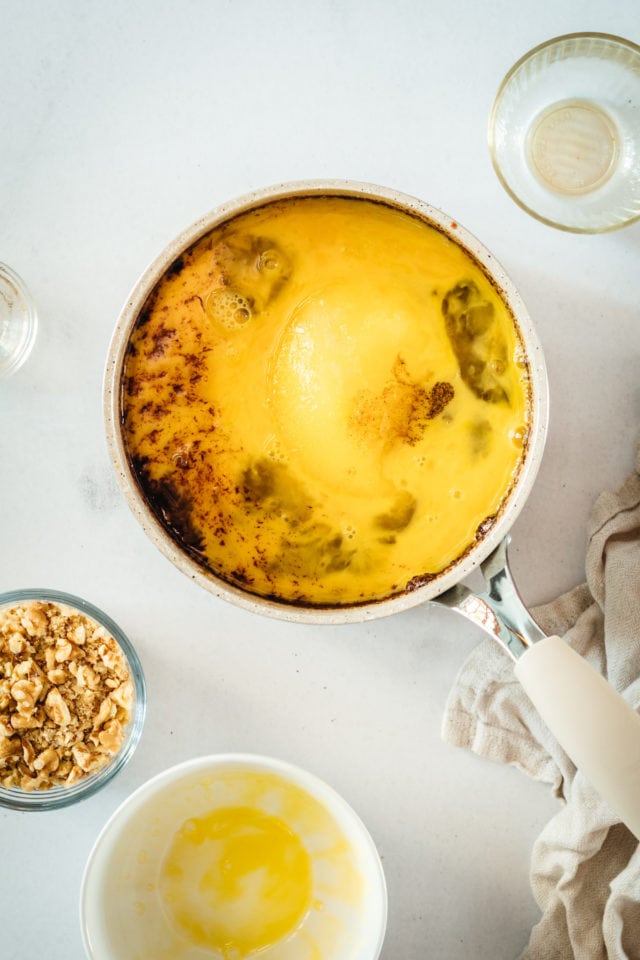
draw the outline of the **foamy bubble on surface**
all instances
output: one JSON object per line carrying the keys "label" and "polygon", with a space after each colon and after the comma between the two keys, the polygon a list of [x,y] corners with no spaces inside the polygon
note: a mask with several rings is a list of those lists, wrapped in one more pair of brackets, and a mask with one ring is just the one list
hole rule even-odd
{"label": "foamy bubble on surface", "polygon": [[273,461],[282,464],[288,463],[289,459],[281,442],[274,437],[271,437],[265,448],[265,454]]}
{"label": "foamy bubble on surface", "polygon": [[236,291],[224,288],[220,288],[211,292],[206,299],[205,310],[208,316],[229,330],[234,331],[243,327],[251,320],[253,314],[251,305],[248,299]]}
{"label": "foamy bubble on surface", "polygon": [[262,272],[273,273],[282,272],[289,267],[282,255],[281,251],[273,247],[271,247],[262,251],[258,257],[257,266],[258,270]]}

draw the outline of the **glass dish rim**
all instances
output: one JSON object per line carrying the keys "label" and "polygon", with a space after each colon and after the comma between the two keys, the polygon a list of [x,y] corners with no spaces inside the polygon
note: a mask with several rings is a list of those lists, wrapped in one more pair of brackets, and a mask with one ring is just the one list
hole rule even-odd
{"label": "glass dish rim", "polygon": [[67,605],[90,617],[107,629],[121,648],[129,665],[135,691],[135,703],[122,747],[105,766],[95,773],[69,786],[57,786],[45,791],[25,791],[16,787],[7,788],[0,786],[0,807],[22,811],[46,811],[70,805],[92,796],[110,781],[129,761],[139,742],[144,724],[147,702],[146,683],[141,662],[133,645],[125,633],[111,617],[92,603],[78,596],[64,591],[47,588],[21,588],[0,593],[0,610],[10,605],[29,600],[39,600]]}
{"label": "glass dish rim", "polygon": [[521,199],[514,191],[503,175],[497,156],[494,133],[497,110],[504,90],[523,65],[547,48],[576,39],[599,39],[607,41],[613,46],[623,46],[640,57],[640,45],[626,38],[611,33],[592,31],[580,31],[555,36],[535,46],[523,54],[504,75],[493,100],[488,122],[488,144],[492,165],[500,183],[512,200],[523,210],[535,219],[544,224],[569,233],[590,235],[608,233],[624,228],[640,220],[640,213],[609,226],[599,227],[588,227],[570,226],[540,214]]}
{"label": "glass dish rim", "polygon": [[24,364],[32,352],[36,340],[39,320],[36,305],[30,291],[22,277],[4,261],[0,261],[0,281],[4,279],[13,284],[19,292],[26,310],[25,317],[28,324],[28,335],[18,355],[14,357],[12,363],[4,372],[0,373],[0,382],[7,380],[15,374]]}

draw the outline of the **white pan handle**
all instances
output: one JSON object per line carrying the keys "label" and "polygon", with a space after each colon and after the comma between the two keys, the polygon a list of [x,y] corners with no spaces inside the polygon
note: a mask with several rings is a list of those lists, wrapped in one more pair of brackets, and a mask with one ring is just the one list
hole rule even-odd
{"label": "white pan handle", "polygon": [[640,840],[640,715],[627,704],[601,675],[559,637],[549,636],[535,643],[516,661],[515,674],[550,730],[575,764],[636,837]]}

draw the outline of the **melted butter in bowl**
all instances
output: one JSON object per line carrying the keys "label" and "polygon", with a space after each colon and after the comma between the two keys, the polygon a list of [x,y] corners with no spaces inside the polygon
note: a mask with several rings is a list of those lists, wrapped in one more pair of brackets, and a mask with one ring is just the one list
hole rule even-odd
{"label": "melted butter in bowl", "polygon": [[211,811],[202,816],[188,819],[176,833],[161,867],[159,893],[166,912],[180,933],[195,944],[216,950],[226,957],[243,958],[276,943],[293,932],[300,925],[311,905],[312,883],[312,860],[301,839],[281,817],[273,816],[253,807],[227,807]]}
{"label": "melted butter in bowl", "polygon": [[132,328],[122,372],[120,399],[126,459],[141,495],[175,545],[204,571],[237,589],[286,604],[322,607],[374,603],[399,595],[455,565],[479,541],[504,508],[525,461],[532,420],[530,371],[518,325],[505,299],[478,260],[425,218],[382,202],[345,196],[310,196],[275,200],[226,220],[183,251],[153,289]]}
{"label": "melted butter in bowl", "polygon": [[93,960],[190,960],[207,957],[217,960],[244,960],[258,955],[265,960],[375,960],[381,948],[386,920],[386,893],[380,862],[369,834],[352,810],[330,787],[305,772],[278,761],[246,756],[224,756],[195,760],[160,775],[132,795],[115,814],[98,839],[85,873],[82,900],[83,932],[88,955]]}

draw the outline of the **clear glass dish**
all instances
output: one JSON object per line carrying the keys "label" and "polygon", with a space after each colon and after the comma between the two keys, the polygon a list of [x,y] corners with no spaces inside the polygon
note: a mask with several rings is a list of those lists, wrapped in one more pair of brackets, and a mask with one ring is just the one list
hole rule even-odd
{"label": "clear glass dish", "polygon": [[33,347],[37,331],[37,312],[31,296],[22,279],[7,265],[0,263],[0,381],[11,376],[21,367],[28,357]]}
{"label": "clear glass dish", "polygon": [[133,646],[120,628],[110,617],[87,601],[71,594],[53,590],[32,588],[13,591],[0,594],[0,611],[31,600],[39,600],[69,607],[94,620],[110,634],[120,647],[127,662],[134,690],[129,722],[125,728],[123,743],[106,765],[68,786],[54,786],[50,788],[29,791],[16,787],[0,787],[0,807],[26,811],[30,810],[41,811],[60,808],[90,797],[107,784],[125,765],[132,757],[141,736],[146,710],[146,687],[141,663]]}
{"label": "clear glass dish", "polygon": [[489,120],[489,147],[494,168],[505,189],[522,208],[542,222],[564,230],[581,233],[599,233],[619,228],[640,219],[640,47],[625,39],[601,33],[578,33],[554,38],[528,52],[509,70],[497,93]]}

